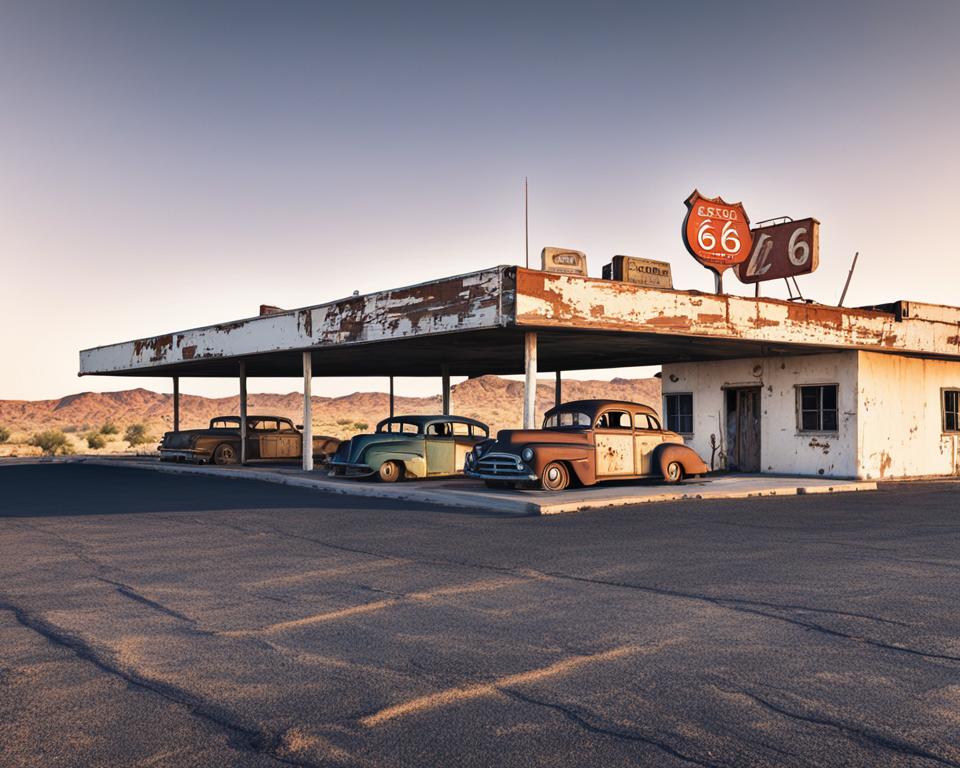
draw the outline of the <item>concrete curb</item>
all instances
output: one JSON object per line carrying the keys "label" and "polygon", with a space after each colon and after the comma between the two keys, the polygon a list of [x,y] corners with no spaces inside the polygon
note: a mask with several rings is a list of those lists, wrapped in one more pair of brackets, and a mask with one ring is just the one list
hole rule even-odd
{"label": "concrete curb", "polygon": [[[770,478],[765,488],[763,478],[758,479],[758,487],[746,490],[714,487],[701,482],[658,493],[648,494],[627,493],[617,496],[602,496],[589,500],[553,501],[549,499],[521,499],[468,490],[452,491],[408,484],[398,486],[359,482],[349,483],[329,480],[322,477],[305,477],[268,470],[233,469],[226,467],[212,467],[91,457],[66,457],[61,459],[41,461],[35,463],[86,463],[99,466],[119,467],[185,475],[193,475],[265,482],[343,495],[408,501],[455,508],[475,508],[483,511],[520,516],[550,515],[669,501],[739,499],[769,496],[789,496],[877,490],[877,483],[872,481],[838,481],[834,484],[816,483],[804,485],[802,478],[789,478],[793,482],[783,483],[787,478]],[[19,467],[32,462],[18,462]]]}

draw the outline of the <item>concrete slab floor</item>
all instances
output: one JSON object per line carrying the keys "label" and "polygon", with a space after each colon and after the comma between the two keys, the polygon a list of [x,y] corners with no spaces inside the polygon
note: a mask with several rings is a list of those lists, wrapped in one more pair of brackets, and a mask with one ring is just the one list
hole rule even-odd
{"label": "concrete slab floor", "polygon": [[386,484],[377,481],[330,477],[323,468],[308,473],[293,465],[257,464],[240,467],[197,466],[162,462],[148,457],[69,457],[60,461],[154,469],[163,472],[254,479],[280,484],[360,497],[389,498],[518,515],[547,515],[667,501],[706,499],[725,499],[876,490],[877,482],[758,474],[726,474],[686,480],[677,486],[651,480],[631,481],[613,481],[586,488],[576,488],[561,492],[534,490],[487,489],[481,482],[463,478],[441,478]]}

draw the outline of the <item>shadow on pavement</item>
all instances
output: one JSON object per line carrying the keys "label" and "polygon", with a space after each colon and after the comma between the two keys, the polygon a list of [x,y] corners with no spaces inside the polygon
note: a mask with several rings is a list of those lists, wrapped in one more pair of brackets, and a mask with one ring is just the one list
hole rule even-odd
{"label": "shadow on pavement", "polygon": [[[129,514],[190,511],[245,510],[289,508],[341,509],[348,507],[359,510],[393,509],[410,507],[412,503],[387,499],[347,497],[250,480],[181,475],[176,476],[145,470],[63,464],[0,467],[0,518]],[[433,508],[424,504],[416,504],[417,508]]]}

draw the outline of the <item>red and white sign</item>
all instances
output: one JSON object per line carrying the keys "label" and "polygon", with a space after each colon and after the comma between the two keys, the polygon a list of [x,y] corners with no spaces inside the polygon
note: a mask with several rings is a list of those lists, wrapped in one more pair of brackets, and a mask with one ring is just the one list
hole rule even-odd
{"label": "red and white sign", "polygon": [[684,222],[682,232],[684,243],[691,255],[704,266],[720,274],[726,269],[738,265],[748,258],[753,243],[748,217],[741,203],[728,204],[720,198],[705,198],[695,189],[685,202],[688,209]]}

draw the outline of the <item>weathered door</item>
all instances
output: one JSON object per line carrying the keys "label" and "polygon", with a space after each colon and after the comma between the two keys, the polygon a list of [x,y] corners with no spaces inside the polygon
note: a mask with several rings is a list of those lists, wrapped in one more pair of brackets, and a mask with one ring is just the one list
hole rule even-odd
{"label": "weathered door", "polygon": [[425,447],[426,471],[428,475],[445,474],[453,474],[455,470],[455,444],[453,436],[429,436],[425,436]]}
{"label": "weathered door", "polygon": [[635,472],[639,475],[648,475],[654,473],[651,461],[654,449],[663,442],[662,432],[658,429],[654,429],[654,424],[648,418],[646,414],[636,414],[634,418],[634,426]]}
{"label": "weathered door", "polygon": [[617,411],[608,411],[601,416],[594,431],[597,478],[623,476],[635,475],[634,456],[634,438],[632,426],[632,419],[629,413]]}
{"label": "weathered door", "polygon": [[736,469],[743,472],[759,472],[761,468],[761,389],[757,387],[735,389],[730,393],[735,399],[735,409],[732,421],[734,426],[735,436],[733,444]]}

